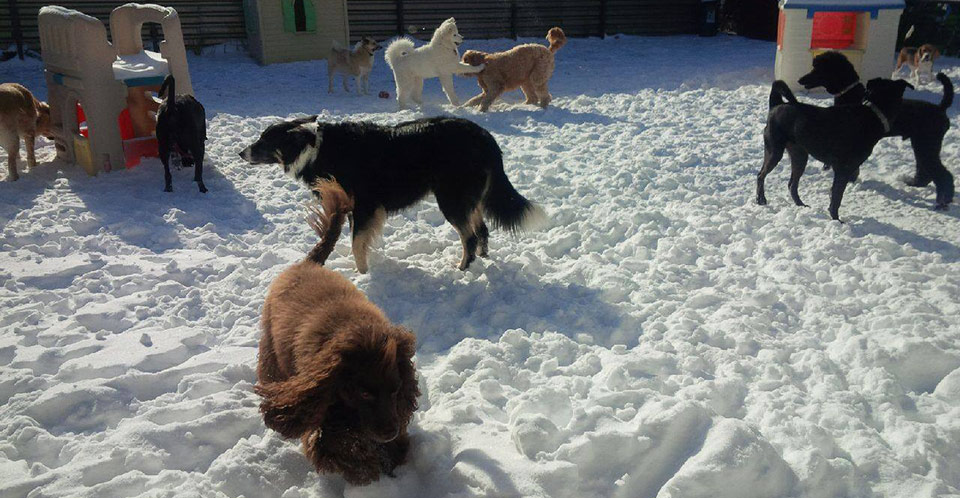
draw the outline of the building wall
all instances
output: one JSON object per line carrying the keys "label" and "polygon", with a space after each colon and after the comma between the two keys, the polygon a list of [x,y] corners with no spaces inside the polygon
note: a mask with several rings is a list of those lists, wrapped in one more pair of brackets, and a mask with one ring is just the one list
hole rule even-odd
{"label": "building wall", "polygon": [[288,32],[284,30],[283,12],[280,0],[258,0],[260,27],[259,38],[262,49],[261,63],[266,64],[326,58],[330,51],[334,39],[346,47],[348,40],[348,32],[345,0],[312,0],[316,15],[316,32]]}

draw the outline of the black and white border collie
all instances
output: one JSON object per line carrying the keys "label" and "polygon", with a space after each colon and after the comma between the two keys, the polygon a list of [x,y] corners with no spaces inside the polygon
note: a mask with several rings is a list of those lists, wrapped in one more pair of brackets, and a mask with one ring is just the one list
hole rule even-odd
{"label": "black and white border collie", "polygon": [[270,125],[257,141],[240,152],[240,157],[253,164],[281,164],[287,174],[311,187],[319,180],[334,178],[353,201],[351,224],[353,241],[352,248],[358,272],[367,273],[367,249],[381,231],[387,214],[394,213],[414,204],[432,192],[442,213],[459,233],[463,251],[459,269],[466,270],[476,256],[487,257],[489,233],[485,218],[495,227],[514,232],[533,229],[547,221],[545,211],[516,192],[504,171],[501,150],[493,136],[480,126],[468,120],[446,117],[425,118],[389,126],[365,122],[318,123],[316,115]]}

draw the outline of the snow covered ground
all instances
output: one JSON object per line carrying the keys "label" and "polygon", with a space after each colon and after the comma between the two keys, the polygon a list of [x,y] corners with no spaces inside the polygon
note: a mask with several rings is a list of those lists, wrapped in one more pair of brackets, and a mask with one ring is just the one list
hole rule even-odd
{"label": "snow covered ground", "polygon": [[[722,37],[574,39],[558,53],[553,106],[545,111],[521,105],[518,93],[486,115],[447,106],[436,80],[428,81],[424,112],[395,112],[395,101],[326,92],[324,61],[260,67],[241,53],[218,50],[190,58],[194,87],[209,113],[207,195],[198,194],[189,170],[174,171],[174,194],[164,193],[159,161],[93,178],[55,159],[49,142],[39,149],[40,167],[0,189],[0,496],[386,497],[493,496],[646,497],[960,497],[960,208],[933,212],[934,190],[907,187],[900,180],[915,167],[909,144],[893,138],[882,141],[843,201],[844,225],[830,221],[826,209],[831,174],[812,164],[800,185],[808,209],[789,201],[786,163],[768,179],[769,207],[752,202],[775,47],[769,43]],[[269,281],[315,243],[299,209],[309,194],[274,167],[249,167],[236,154],[271,122],[297,114],[318,112],[327,120],[366,119],[387,123],[446,112],[472,119],[492,131],[505,152],[507,173],[520,191],[550,211],[551,228],[516,238],[494,233],[490,259],[477,261],[466,274],[456,270],[460,244],[431,199],[389,220],[369,275],[356,274],[346,238],[330,260],[392,318],[418,333],[421,409],[412,423],[413,453],[397,475],[361,489],[313,472],[295,444],[264,429],[253,390],[261,304]],[[44,98],[40,63],[11,61],[0,64],[0,80],[22,82]],[[955,174],[960,173],[960,126],[955,105],[942,159]],[[395,92],[383,59],[377,61],[370,88]],[[463,48],[503,49],[514,41],[468,41]],[[463,101],[477,92],[474,80],[460,78],[455,85]],[[944,57],[939,65],[960,84],[960,61]],[[932,85],[910,95],[938,101],[939,89]]]}

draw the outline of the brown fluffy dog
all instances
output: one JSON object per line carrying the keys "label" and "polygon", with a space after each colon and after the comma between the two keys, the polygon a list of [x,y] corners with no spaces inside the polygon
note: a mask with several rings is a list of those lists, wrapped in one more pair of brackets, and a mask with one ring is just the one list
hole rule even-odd
{"label": "brown fluffy dog", "polygon": [[32,169],[36,166],[35,151],[35,139],[38,134],[53,138],[50,126],[50,108],[46,103],[38,101],[28,89],[17,83],[5,83],[0,86],[0,144],[6,151],[8,155],[8,181],[15,181],[19,179],[17,167],[17,161],[19,157],[19,142],[22,137],[26,145],[28,166]]}
{"label": "brown fluffy dog", "polygon": [[286,270],[272,282],[264,305],[256,391],[263,399],[260,408],[267,426],[288,438],[301,437],[305,454],[318,471],[340,473],[350,484],[361,485],[377,480],[383,472],[388,475],[405,460],[409,447],[407,425],[417,406],[418,388],[412,356],[415,352],[415,336],[403,327],[394,325],[346,278],[322,266],[339,236],[343,218],[351,207],[351,201],[335,181],[317,184],[316,189],[322,198],[323,212],[315,207],[309,215],[310,223],[322,238],[305,260]]}
{"label": "brown fluffy dog", "polygon": [[494,101],[503,93],[521,88],[526,98],[525,104],[536,104],[545,109],[552,99],[548,89],[548,82],[554,70],[554,53],[566,43],[566,38],[559,26],[549,29],[546,38],[550,44],[549,48],[538,44],[523,44],[506,51],[491,54],[473,50],[465,52],[462,59],[465,63],[475,66],[485,64],[484,70],[476,74],[482,93],[466,102],[466,106],[479,106],[481,111],[486,112]]}

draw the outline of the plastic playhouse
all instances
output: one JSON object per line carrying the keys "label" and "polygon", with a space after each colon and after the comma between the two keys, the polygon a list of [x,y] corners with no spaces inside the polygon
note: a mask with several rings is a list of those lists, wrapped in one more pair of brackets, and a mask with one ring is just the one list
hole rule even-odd
{"label": "plastic playhouse", "polygon": [[904,0],[780,0],[775,79],[783,80],[795,91],[803,90],[796,81],[812,69],[812,58],[825,51],[834,50],[842,52],[853,64],[864,81],[877,77],[887,77],[891,74],[900,18],[904,8]]}
{"label": "plastic playhouse", "polygon": [[[113,10],[109,20],[113,43],[108,42],[105,26],[97,19],[77,11],[57,6],[45,6],[39,12],[39,29],[52,122],[56,132],[58,158],[79,164],[91,175],[123,165],[129,168],[139,164],[141,157],[156,157],[158,153],[155,135],[156,117],[159,101],[153,97],[166,75],[173,73],[179,93],[193,94],[179,18],[175,9],[149,4],[128,3]],[[165,38],[160,44],[160,53],[144,50],[141,32],[143,23],[160,23]]]}

